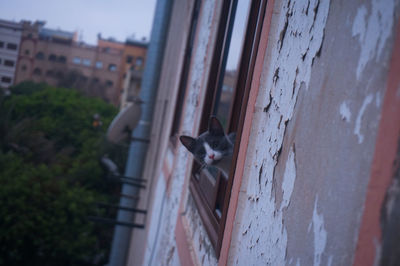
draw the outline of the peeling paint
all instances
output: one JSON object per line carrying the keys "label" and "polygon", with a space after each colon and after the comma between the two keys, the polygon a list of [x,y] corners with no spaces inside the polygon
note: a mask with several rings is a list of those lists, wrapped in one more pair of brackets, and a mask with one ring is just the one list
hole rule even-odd
{"label": "peeling paint", "polygon": [[341,116],[341,119],[347,122],[350,122],[351,120],[351,112],[345,101],[340,105],[339,111]]}
{"label": "peeling paint", "polygon": [[357,13],[353,22],[352,31],[353,38],[358,35],[361,51],[356,72],[358,80],[369,61],[374,59],[376,60],[380,59],[387,40],[391,35],[393,26],[395,6],[395,0],[379,1],[381,0],[372,0],[372,4],[371,11],[368,13],[366,6],[362,6],[358,8]]}
{"label": "peeling paint", "polygon": [[[243,183],[247,186],[241,189],[246,193],[239,198],[242,209],[238,209],[232,242],[241,244],[231,245],[230,255],[228,264],[247,265],[285,265],[288,239],[284,219],[284,213],[290,205],[291,196],[295,188],[296,173],[295,154],[294,146],[289,146],[286,157],[282,156],[283,141],[288,124],[292,118],[299,91],[308,89],[313,62],[321,53],[321,49],[324,39],[325,27],[329,11],[330,1],[324,0],[311,0],[309,1],[285,1],[279,2],[277,9],[281,15],[276,17],[276,30],[271,38],[277,42],[270,49],[271,54],[266,62],[260,85],[260,89],[256,104],[257,108],[254,116],[249,145],[255,149],[249,148],[243,177],[248,179]],[[275,167],[280,160],[286,160],[283,176],[276,176]],[[276,202],[278,198],[283,198],[279,207]],[[263,217],[262,221],[255,217],[261,213]],[[264,149],[256,149],[262,142]],[[296,265],[301,265],[299,259]]]}
{"label": "peeling paint", "polygon": [[358,143],[360,144],[362,143],[364,139],[364,135],[361,133],[361,129],[362,117],[368,105],[372,102],[373,98],[373,96],[374,95],[370,94],[366,96],[360,109],[356,119],[354,131],[353,133],[358,137]]}
{"label": "peeling paint", "polygon": [[321,263],[321,259],[323,252],[324,252],[327,240],[327,232],[325,228],[323,215],[318,213],[317,207],[318,203],[318,197],[316,197],[314,205],[314,209],[313,214],[312,221],[314,237],[314,266],[319,266]]}
{"label": "peeling paint", "polygon": [[293,148],[293,146],[290,150],[286,164],[282,185],[283,200],[282,202],[280,211],[284,210],[283,209],[288,207],[290,203],[290,199],[293,191],[296,178],[295,154]]}

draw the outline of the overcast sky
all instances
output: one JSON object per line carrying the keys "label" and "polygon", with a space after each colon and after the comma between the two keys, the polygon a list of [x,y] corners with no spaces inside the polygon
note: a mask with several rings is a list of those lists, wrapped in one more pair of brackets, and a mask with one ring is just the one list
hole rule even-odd
{"label": "overcast sky", "polygon": [[113,37],[120,41],[124,41],[128,37],[134,35],[136,39],[142,39],[143,36],[149,39],[154,12],[156,0],[0,0],[0,19],[13,20],[17,22],[21,20],[42,20],[46,21],[45,27],[56,29],[61,29],[67,31],[77,31],[84,42],[91,44],[96,44],[97,40],[97,34],[101,33],[103,38]]}

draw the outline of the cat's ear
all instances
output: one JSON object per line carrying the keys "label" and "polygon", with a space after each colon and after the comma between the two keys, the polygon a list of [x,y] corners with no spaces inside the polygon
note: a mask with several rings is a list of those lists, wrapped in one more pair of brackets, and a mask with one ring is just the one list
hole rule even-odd
{"label": "cat's ear", "polygon": [[222,125],[219,121],[215,116],[211,116],[209,122],[209,126],[208,130],[212,135],[219,136],[224,136],[224,130]]}
{"label": "cat's ear", "polygon": [[187,136],[180,136],[179,138],[182,144],[191,152],[193,151],[195,140],[193,137]]}

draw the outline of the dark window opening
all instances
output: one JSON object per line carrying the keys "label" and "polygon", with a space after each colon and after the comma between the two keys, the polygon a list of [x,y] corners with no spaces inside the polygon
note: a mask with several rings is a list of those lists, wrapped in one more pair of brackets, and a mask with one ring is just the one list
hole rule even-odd
{"label": "dark window opening", "polygon": [[5,83],[10,84],[12,82],[12,78],[10,77],[2,77],[1,80],[4,84]]}
{"label": "dark window opening", "polygon": [[111,80],[107,80],[105,83],[107,87],[112,87],[113,86],[113,82]]}
{"label": "dark window opening", "polygon": [[54,54],[50,54],[48,58],[49,61],[55,62],[57,60],[57,56]]}
{"label": "dark window opening", "polygon": [[14,61],[10,60],[4,60],[4,65],[10,67],[14,67],[15,63]]}
{"label": "dark window opening", "polygon": [[58,62],[61,63],[65,64],[67,62],[67,58],[64,56],[59,56],[58,58]]}
{"label": "dark window opening", "polygon": [[132,63],[134,58],[133,56],[128,55],[126,58],[126,63]]}
{"label": "dark window opening", "polygon": [[108,69],[110,71],[116,71],[117,70],[117,66],[114,64],[109,64]]}
{"label": "dark window opening", "polygon": [[33,72],[34,75],[40,76],[42,73],[41,69],[39,68],[35,68]]}
{"label": "dark window opening", "polygon": [[4,42],[2,41],[0,41],[0,48],[3,48],[4,46]]}
{"label": "dark window opening", "polygon": [[17,44],[11,43],[7,43],[7,49],[12,50],[17,50]]}
{"label": "dark window opening", "polygon": [[41,60],[42,60],[46,57],[45,56],[43,52],[38,52],[36,55],[36,59]]}

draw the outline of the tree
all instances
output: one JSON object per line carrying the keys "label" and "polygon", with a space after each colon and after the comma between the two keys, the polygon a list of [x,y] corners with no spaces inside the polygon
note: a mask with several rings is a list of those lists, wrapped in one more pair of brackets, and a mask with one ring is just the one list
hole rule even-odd
{"label": "tree", "polygon": [[[104,152],[104,135],[107,127],[117,110],[112,106],[99,99],[89,98],[74,90],[50,87],[44,84],[24,83],[10,89],[13,94],[7,98],[0,99],[0,201],[0,265],[90,265],[105,264],[112,233],[111,229],[92,223],[87,219],[88,215],[102,214],[101,210],[96,211],[95,202],[113,202],[111,195],[119,189],[105,179],[106,173],[100,165],[100,159]],[[93,127],[93,114],[99,114],[103,126]]]}

